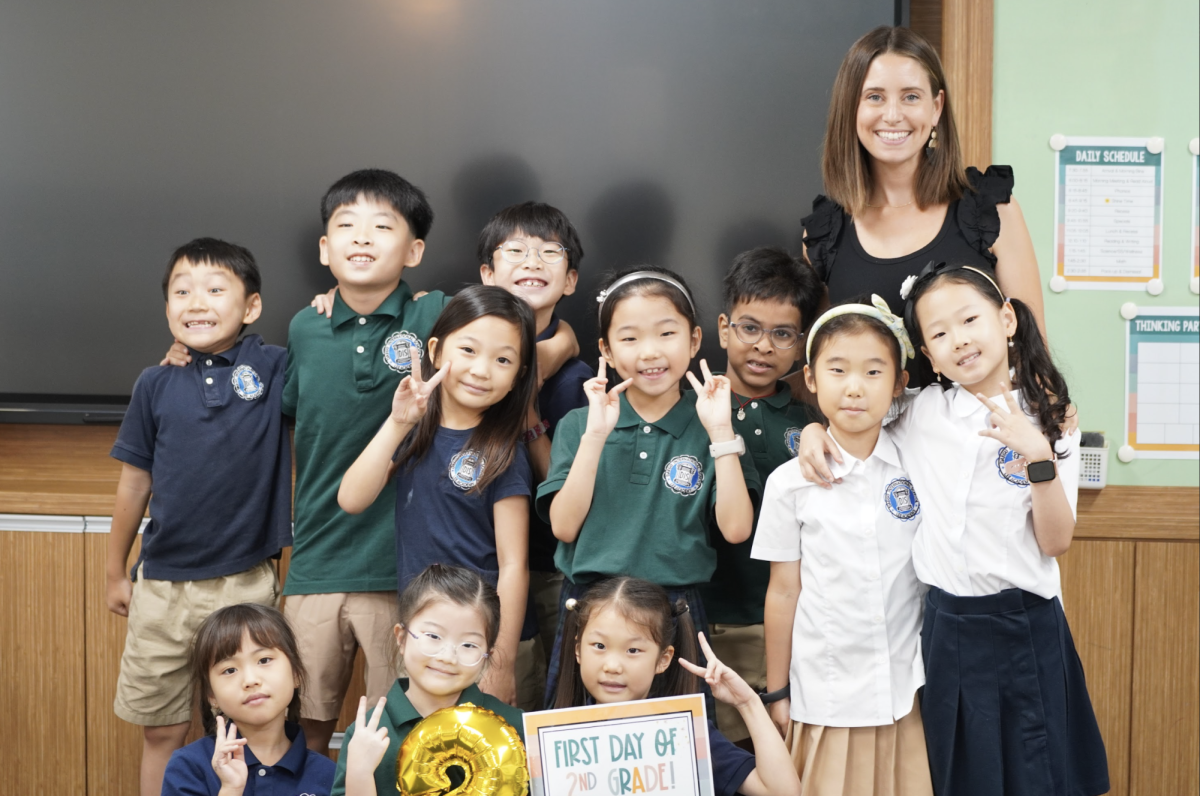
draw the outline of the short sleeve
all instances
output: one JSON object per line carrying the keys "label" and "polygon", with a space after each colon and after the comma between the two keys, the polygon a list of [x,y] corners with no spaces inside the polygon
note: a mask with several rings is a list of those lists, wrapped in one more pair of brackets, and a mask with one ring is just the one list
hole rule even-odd
{"label": "short sleeve", "polygon": [[526,447],[523,443],[518,442],[513,461],[504,473],[500,475],[492,485],[492,502],[494,503],[511,496],[518,495],[529,496],[532,491],[532,475]]}
{"label": "short sleeve", "polygon": [[798,518],[798,502],[802,497],[802,479],[798,462],[791,460],[781,465],[768,479],[752,544],[751,557],[760,560],[785,562],[799,560],[801,556],[801,523]]}
{"label": "short sleeve", "polygon": [[1008,166],[992,165],[982,173],[972,166],[967,169],[967,177],[970,187],[959,202],[957,215],[959,227],[969,245],[995,267],[996,258],[990,251],[1000,233],[1000,220],[996,205],[1010,202],[1014,181],[1012,169]]}
{"label": "short sleeve", "polygon": [[733,796],[757,766],[754,755],[730,742],[716,727],[710,718],[708,722],[708,738],[715,796]]}
{"label": "short sleeve", "polygon": [[160,368],[150,368],[142,372],[135,384],[129,405],[110,455],[120,461],[146,471],[152,471],[157,427],[153,412],[153,373]]}
{"label": "short sleeve", "polygon": [[298,403],[298,382],[295,370],[295,358],[293,354],[291,335],[289,335],[286,358],[286,364],[284,374],[284,383],[282,399],[282,413],[290,417],[295,417]]}
{"label": "short sleeve", "polygon": [[808,259],[818,276],[823,282],[827,282],[836,251],[837,244],[846,215],[843,209],[837,204],[823,195],[819,195],[814,199],[812,213],[801,220],[804,231],[804,244]]}
{"label": "short sleeve", "polygon": [[572,410],[560,422],[559,427],[552,440],[551,459],[546,478],[537,489],[535,505],[538,514],[546,523],[550,522],[549,510],[555,494],[563,487],[578,448],[587,417],[587,408]]}
{"label": "short sleeve", "polygon": [[197,745],[204,746],[204,738],[174,752],[171,757],[164,773],[161,793],[165,796],[209,796],[219,788],[219,780],[215,790],[209,778],[216,779],[211,767],[211,748],[206,752]]}

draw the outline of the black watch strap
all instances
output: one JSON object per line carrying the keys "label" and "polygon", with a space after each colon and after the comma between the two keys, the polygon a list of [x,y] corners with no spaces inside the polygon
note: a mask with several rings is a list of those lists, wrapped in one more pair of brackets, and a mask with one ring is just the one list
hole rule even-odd
{"label": "black watch strap", "polygon": [[764,705],[774,703],[790,696],[790,683],[775,691],[759,693],[759,695]]}

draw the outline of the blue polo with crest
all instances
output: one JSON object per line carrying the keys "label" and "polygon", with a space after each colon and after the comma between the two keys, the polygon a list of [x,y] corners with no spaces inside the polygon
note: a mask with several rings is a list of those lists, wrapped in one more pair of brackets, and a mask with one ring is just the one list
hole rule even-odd
{"label": "blue polo with crest", "polygon": [[113,458],[151,473],[150,521],[144,533],[139,560],[145,578],[173,581],[210,579],[247,570],[291,544],[291,458],[288,430],[281,411],[286,355],[284,348],[264,344],[260,336],[251,334],[220,355],[190,351],[192,362],[185,367],[159,366],[145,369],[135,384],[130,404],[111,453]]}

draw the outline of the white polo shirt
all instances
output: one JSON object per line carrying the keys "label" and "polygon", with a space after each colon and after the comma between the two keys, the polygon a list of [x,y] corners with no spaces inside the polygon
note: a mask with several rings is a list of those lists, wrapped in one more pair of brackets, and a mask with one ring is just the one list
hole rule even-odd
{"label": "white polo shirt", "polygon": [[[923,519],[913,547],[913,563],[920,580],[958,596],[984,596],[1015,587],[1047,598],[1062,597],[1058,561],[1040,552],[1033,529],[1031,491],[1027,480],[1020,473],[1019,456],[994,439],[977,434],[986,428],[988,409],[969,391],[957,386],[945,391],[935,385],[922,390],[899,419],[888,427],[897,445],[904,451],[904,460],[922,500]],[[1080,435],[1078,431],[1057,443],[1058,475],[1073,514],[1077,511]],[[1008,411],[1003,395],[989,399],[1004,411]],[[1017,390],[1012,393],[1029,417]]]}
{"label": "white polo shirt", "polygon": [[925,683],[919,641],[923,588],[911,563],[911,545],[924,511],[924,496],[914,491],[887,430],[882,430],[876,448],[864,462],[841,451],[845,464],[830,463],[835,475],[844,480],[832,490],[824,490],[804,480],[794,461],[781,465],[768,478],[752,551],[753,558],[780,562],[801,560],[801,588],[794,622],[790,671],[791,719],[811,724],[845,727],[888,725],[911,712],[915,690]]}

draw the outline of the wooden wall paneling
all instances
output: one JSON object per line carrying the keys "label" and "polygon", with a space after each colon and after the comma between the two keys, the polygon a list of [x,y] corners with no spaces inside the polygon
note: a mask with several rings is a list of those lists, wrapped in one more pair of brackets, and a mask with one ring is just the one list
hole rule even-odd
{"label": "wooden wall paneling", "polygon": [[1137,542],[1130,776],[1130,796],[1159,796],[1200,793],[1200,602],[1200,544],[1186,543]]}
{"label": "wooden wall paneling", "polygon": [[0,691],[0,716],[4,716],[0,737],[6,763],[1,775],[4,793],[83,794],[86,776],[84,705],[85,701],[82,533],[0,531],[0,639],[0,669],[6,681]]}
{"label": "wooden wall paneling", "polygon": [[1133,627],[1135,576],[1135,543],[1112,541],[1074,541],[1068,553],[1059,559],[1062,576],[1064,610],[1086,675],[1088,688],[1107,750],[1112,796],[1128,795],[1132,673],[1133,669]]}
{"label": "wooden wall paneling", "polygon": [[910,0],[910,28],[927,39],[940,54],[942,47],[942,0]]}
{"label": "wooden wall paneling", "polygon": [[982,170],[992,163],[992,83],[994,35],[993,0],[942,0],[942,18],[941,55],[963,155],[964,166],[975,166]]}
{"label": "wooden wall paneling", "polygon": [[5,514],[100,515],[111,516],[122,463],[108,457],[118,429],[114,427],[5,424],[0,424],[0,503]]}
{"label": "wooden wall paneling", "polygon": [[1200,541],[1200,489],[1192,487],[1109,486],[1101,490],[1080,490],[1075,538],[1118,539],[1132,539],[1152,541]]}

